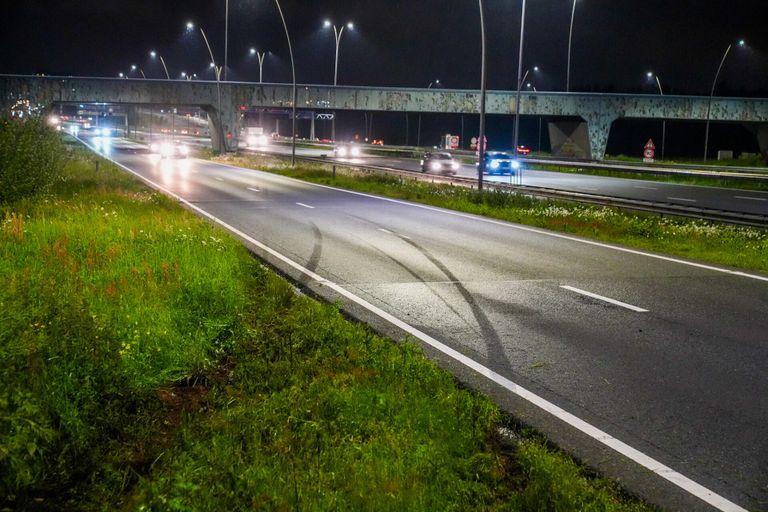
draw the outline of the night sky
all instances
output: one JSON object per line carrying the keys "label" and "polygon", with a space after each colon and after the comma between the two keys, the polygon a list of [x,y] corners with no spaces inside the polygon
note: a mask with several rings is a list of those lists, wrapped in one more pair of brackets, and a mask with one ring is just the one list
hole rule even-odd
{"label": "night sky", "polygon": [[[649,69],[659,74],[665,94],[707,94],[726,46],[743,37],[748,48],[734,48],[725,63],[716,95],[768,96],[768,6],[766,0],[577,0],[572,56],[571,91],[657,92],[656,84],[645,77]],[[184,71],[212,80],[207,51],[199,31],[187,33],[186,21],[199,23],[209,36],[218,63],[224,63],[224,0],[152,0],[81,0],[77,2],[31,0],[4,4],[4,22],[0,37],[0,73],[39,73],[81,76],[116,76],[136,64],[151,78],[164,78],[162,66],[147,55],[153,48],[163,56],[174,78]],[[356,29],[344,32],[340,52],[339,85],[425,87],[437,78],[445,88],[478,88],[480,42],[478,2],[471,0],[282,0],[297,59],[298,82],[324,84],[333,83],[334,31],[322,27],[326,17],[338,24],[353,20]],[[258,63],[247,51],[251,46],[270,51],[264,65],[264,81],[282,82],[290,80],[289,53],[274,0],[230,0],[229,80],[258,80]],[[528,0],[524,69],[538,65],[542,71],[532,77],[537,90],[565,90],[571,0]],[[516,79],[521,0],[484,0],[489,38],[488,83],[490,89],[512,89]]]}

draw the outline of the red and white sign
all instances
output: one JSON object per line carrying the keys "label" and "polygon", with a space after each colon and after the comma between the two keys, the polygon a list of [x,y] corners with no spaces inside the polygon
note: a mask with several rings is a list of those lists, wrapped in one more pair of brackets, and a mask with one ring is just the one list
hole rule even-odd
{"label": "red and white sign", "polygon": [[448,134],[446,134],[444,138],[444,149],[459,149],[459,136]]}
{"label": "red and white sign", "polygon": [[652,139],[649,140],[644,147],[643,158],[644,162],[649,163],[653,163],[655,160],[655,145]]}

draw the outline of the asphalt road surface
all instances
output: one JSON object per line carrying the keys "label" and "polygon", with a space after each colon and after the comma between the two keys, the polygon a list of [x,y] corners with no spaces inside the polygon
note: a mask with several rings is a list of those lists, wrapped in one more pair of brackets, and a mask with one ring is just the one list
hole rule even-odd
{"label": "asphalt road surface", "polygon": [[[768,192],[659,182],[622,178],[617,178],[525,169],[522,174],[521,184],[529,186],[548,188],[566,191],[648,201],[750,214],[768,215]],[[359,158],[341,161],[415,171],[421,171],[419,161],[413,159],[376,156],[363,156]],[[297,148],[297,155],[317,157],[324,155],[333,161],[333,150]],[[477,178],[476,166],[463,164],[456,176],[471,178]],[[291,147],[283,145],[266,146],[265,150],[283,155],[291,153]],[[488,181],[508,183],[512,178],[508,176],[487,176],[483,179]]]}
{"label": "asphalt road surface", "polygon": [[[486,381],[493,397],[504,405],[514,382],[551,404],[552,424],[543,431],[566,431],[579,421],[587,422],[605,442],[615,439],[668,468],[666,481],[644,469],[637,472],[659,484],[641,484],[642,492],[665,505],[680,510],[711,510],[705,499],[718,510],[768,509],[768,276],[698,265],[502,222],[313,185],[262,172],[231,167],[195,159],[161,160],[140,148],[115,142],[108,154],[115,161],[220,220],[307,269],[303,278],[325,288],[338,286],[413,328],[423,340],[434,339],[482,367],[481,376],[456,363],[457,373],[476,383]],[[628,466],[624,458],[609,449],[596,464],[609,469]],[[684,497],[673,497],[668,480],[680,479],[684,481],[673,489]]]}

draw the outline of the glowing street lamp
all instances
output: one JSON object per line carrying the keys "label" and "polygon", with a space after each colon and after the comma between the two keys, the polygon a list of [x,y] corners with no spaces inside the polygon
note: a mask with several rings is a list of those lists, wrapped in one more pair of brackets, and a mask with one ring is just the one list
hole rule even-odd
{"label": "glowing street lamp", "polygon": [[[334,87],[337,87],[338,70],[339,54],[340,43],[343,32],[345,28],[352,30],[354,29],[354,25],[351,21],[344,25],[339,28],[329,20],[325,20],[324,27],[327,28],[332,27],[334,32],[335,40],[335,54],[334,77]],[[336,141],[335,120],[335,114],[332,121],[332,139]]]}
{"label": "glowing street lamp", "polygon": [[160,54],[153,50],[154,51],[150,51],[150,57],[154,59],[155,58],[159,58],[159,59],[162,64],[166,74],[167,79],[170,80],[170,76],[167,67],[163,58]]}
{"label": "glowing street lamp", "polygon": [[[709,130],[711,110],[712,101],[718,78],[727,57],[734,43],[730,43],[724,53],[713,82],[708,104],[706,120],[705,138],[704,155],[704,161],[707,161]],[[742,48],[746,46],[746,42],[742,39],[737,42],[737,45]]]}
{"label": "glowing street lamp", "polygon": [[259,64],[259,83],[263,83],[263,65],[267,52],[258,52],[256,48],[250,48],[249,52],[251,56],[256,56],[258,60]]}

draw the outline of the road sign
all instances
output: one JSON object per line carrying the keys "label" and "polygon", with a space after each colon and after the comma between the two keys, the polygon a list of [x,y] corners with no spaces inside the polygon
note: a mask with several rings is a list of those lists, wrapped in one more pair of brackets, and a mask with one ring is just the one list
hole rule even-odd
{"label": "road sign", "polygon": [[655,145],[652,139],[649,140],[644,147],[643,158],[644,162],[649,163],[653,163],[655,160]]}

